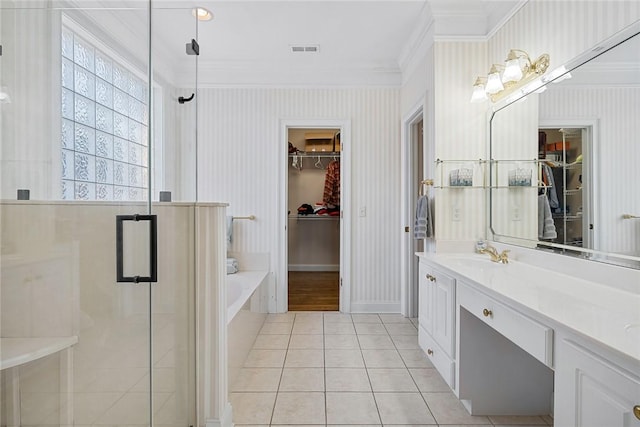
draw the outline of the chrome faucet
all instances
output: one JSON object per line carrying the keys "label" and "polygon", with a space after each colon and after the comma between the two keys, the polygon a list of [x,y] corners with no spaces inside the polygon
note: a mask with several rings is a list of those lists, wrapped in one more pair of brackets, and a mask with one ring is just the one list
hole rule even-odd
{"label": "chrome faucet", "polygon": [[507,264],[509,260],[508,259],[508,254],[509,250],[504,250],[500,253],[498,253],[497,249],[483,241],[481,241],[476,244],[476,252],[480,254],[484,254],[486,253],[490,255],[492,261],[498,263]]}

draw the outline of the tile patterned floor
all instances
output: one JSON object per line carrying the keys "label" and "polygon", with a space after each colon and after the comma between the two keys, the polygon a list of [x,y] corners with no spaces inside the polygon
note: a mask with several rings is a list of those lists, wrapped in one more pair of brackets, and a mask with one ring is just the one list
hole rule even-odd
{"label": "tile patterned floor", "polygon": [[343,314],[335,312],[291,312],[269,315],[237,380],[232,387],[231,399],[235,424],[260,426],[279,425],[439,425],[451,427],[460,426],[552,426],[551,417],[490,417],[470,416],[453,394],[418,346],[417,333],[417,320],[391,314]]}

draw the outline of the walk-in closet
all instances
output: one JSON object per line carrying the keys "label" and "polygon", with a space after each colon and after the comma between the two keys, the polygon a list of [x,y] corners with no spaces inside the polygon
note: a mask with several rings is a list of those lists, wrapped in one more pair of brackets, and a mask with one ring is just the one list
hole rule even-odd
{"label": "walk-in closet", "polygon": [[592,228],[588,201],[590,194],[588,168],[584,165],[589,159],[589,133],[587,128],[547,128],[539,130],[539,158],[543,160],[541,164],[541,178],[543,182],[543,192],[548,199],[557,236],[549,241],[579,247],[590,247],[589,241]]}
{"label": "walk-in closet", "polygon": [[341,144],[340,129],[289,128],[288,133],[288,187],[287,191],[288,211],[288,307],[289,311],[308,310],[339,310],[340,278],[340,199],[341,195],[340,164]]}

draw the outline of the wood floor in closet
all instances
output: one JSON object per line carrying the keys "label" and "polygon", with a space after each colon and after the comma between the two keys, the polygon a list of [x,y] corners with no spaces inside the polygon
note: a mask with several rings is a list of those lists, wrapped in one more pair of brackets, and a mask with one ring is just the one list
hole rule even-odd
{"label": "wood floor in closet", "polygon": [[339,272],[296,272],[290,271],[288,274],[288,307],[289,311],[335,311],[339,310]]}

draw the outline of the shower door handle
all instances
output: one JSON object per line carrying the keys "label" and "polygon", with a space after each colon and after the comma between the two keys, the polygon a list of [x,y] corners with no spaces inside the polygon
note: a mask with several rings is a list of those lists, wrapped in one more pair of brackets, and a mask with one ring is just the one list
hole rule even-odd
{"label": "shower door handle", "polygon": [[[135,283],[148,282],[157,282],[157,215],[116,215],[116,268],[117,282],[131,282]],[[145,241],[148,237],[148,247]],[[148,228],[143,225],[147,222]],[[124,232],[127,227],[127,233]],[[125,277],[125,269],[127,274]]]}

